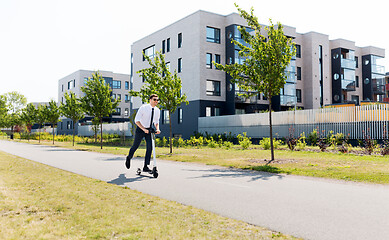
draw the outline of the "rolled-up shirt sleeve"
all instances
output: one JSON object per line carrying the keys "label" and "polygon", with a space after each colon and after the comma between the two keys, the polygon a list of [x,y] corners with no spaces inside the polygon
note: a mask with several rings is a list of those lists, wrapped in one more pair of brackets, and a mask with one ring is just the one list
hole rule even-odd
{"label": "rolled-up shirt sleeve", "polygon": [[142,105],[138,110],[136,115],[135,118],[135,122],[141,122],[141,119],[144,113],[144,105]]}

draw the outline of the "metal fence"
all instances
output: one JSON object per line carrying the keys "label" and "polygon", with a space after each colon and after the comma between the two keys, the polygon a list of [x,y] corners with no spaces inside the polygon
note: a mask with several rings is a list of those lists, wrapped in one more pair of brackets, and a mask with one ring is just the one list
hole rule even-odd
{"label": "metal fence", "polygon": [[[102,125],[103,129],[103,133],[110,134],[117,134],[121,136],[132,136],[131,131],[131,124],[128,122],[124,122],[122,123],[118,123],[104,124]],[[78,129],[78,135],[81,136],[93,136],[94,132],[92,128],[92,125],[85,125],[83,126],[79,126]],[[100,131],[100,125],[99,127],[99,133]]]}
{"label": "metal fence", "polygon": [[[351,107],[345,107],[317,109],[293,111],[275,112],[272,113],[273,132],[273,137],[288,137],[290,133],[296,137],[305,132],[306,136],[315,129],[321,134],[326,134],[330,131],[337,133],[349,134],[350,139],[363,139],[365,134],[370,136],[374,139],[383,139],[389,127],[389,104],[375,104],[373,105],[367,105]],[[247,132],[248,136],[255,138],[269,137],[269,113],[256,113],[254,114],[232,115],[227,116],[201,117],[198,120],[198,131],[203,133],[216,134],[231,133],[235,135]]]}

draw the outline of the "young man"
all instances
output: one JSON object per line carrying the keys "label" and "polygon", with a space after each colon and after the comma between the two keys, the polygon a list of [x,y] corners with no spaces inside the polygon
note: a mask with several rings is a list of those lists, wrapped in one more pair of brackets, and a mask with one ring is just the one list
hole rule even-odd
{"label": "young man", "polygon": [[157,94],[152,94],[149,98],[149,104],[145,104],[140,107],[135,117],[135,123],[137,126],[133,146],[131,147],[125,163],[126,168],[129,169],[131,160],[135,152],[139,146],[144,136],[146,143],[146,150],[144,166],[143,171],[146,172],[152,171],[147,167],[150,163],[151,156],[152,150],[152,142],[150,129],[152,128],[152,124],[154,124],[155,134],[160,134],[159,126],[160,112],[159,108],[156,106],[159,100]]}

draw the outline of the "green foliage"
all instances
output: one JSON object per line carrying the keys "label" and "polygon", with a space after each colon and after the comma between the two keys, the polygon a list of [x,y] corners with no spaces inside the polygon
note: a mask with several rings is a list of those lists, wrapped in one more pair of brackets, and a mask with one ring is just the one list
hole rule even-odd
{"label": "green foliage", "polygon": [[18,113],[26,106],[27,102],[27,100],[24,95],[21,94],[15,91],[10,92],[6,93],[5,92],[4,96],[7,106],[7,107],[11,114],[12,113]]}
{"label": "green foliage", "polygon": [[176,137],[173,141],[173,146],[178,148],[179,147],[184,147],[185,145],[185,139],[184,141],[181,137],[177,139]]}
{"label": "green foliage", "polygon": [[207,146],[211,148],[217,148],[219,146],[217,142],[215,141],[214,140],[212,136],[209,140],[206,140]]}
{"label": "green foliage", "polygon": [[316,146],[318,141],[319,137],[317,129],[315,129],[310,133],[309,132],[308,137],[307,139],[311,146]]}
{"label": "green foliage", "polygon": [[190,146],[199,147],[203,146],[204,142],[204,138],[201,136],[198,138],[194,137],[196,136],[191,136],[190,139],[186,140],[186,144]]}
{"label": "green foliage", "polygon": [[233,143],[229,141],[224,141],[223,143],[223,147],[227,149],[227,150],[231,148],[233,145]]}
{"label": "green foliage", "polygon": [[[264,150],[268,150],[271,149],[270,138],[263,138],[259,143],[259,144]],[[274,149],[278,149],[281,144],[282,146],[282,142],[281,140],[273,139]]]}
{"label": "green foliage", "polygon": [[[75,136],[75,123],[83,118],[84,118],[84,109],[83,111],[81,100],[76,97],[75,93],[71,92],[70,93],[66,92],[65,93],[65,103],[61,103],[60,110],[60,111],[63,115],[64,116],[72,120],[73,124],[73,136]],[[73,147],[74,145],[74,141],[76,140],[73,140]]]}
{"label": "green foliage", "polygon": [[247,137],[247,133],[245,131],[242,136],[240,133],[238,136],[237,136],[239,144],[242,148],[243,149],[248,149],[251,145],[252,144],[251,139],[250,137]]}
{"label": "green foliage", "polygon": [[[284,35],[282,23],[277,23],[276,28],[273,24],[271,20],[269,26],[264,28],[267,33],[267,38],[261,34],[261,26],[258,22],[258,18],[254,14],[254,10],[252,7],[250,13],[248,13],[235,4],[240,14],[246,21],[248,26],[253,32],[247,31],[245,27],[238,27],[238,28],[246,45],[232,38],[231,42],[241,49],[238,55],[244,59],[243,64],[236,63],[224,66],[214,62],[216,67],[226,72],[232,77],[231,82],[237,84],[239,88],[243,90],[242,96],[248,97],[263,93],[269,102],[269,115],[270,131],[271,147],[273,138],[272,132],[271,107],[271,97],[279,95],[280,89],[284,87],[287,76],[286,69],[296,51],[291,39]],[[274,150],[272,147],[271,152],[271,159],[274,160]]]}
{"label": "green foliage", "polygon": [[[189,103],[186,99],[186,94],[181,94],[182,82],[178,76],[176,70],[173,75],[167,67],[164,57],[162,53],[157,51],[153,59],[153,60],[144,54],[144,58],[148,61],[150,67],[141,70],[137,72],[144,79],[145,83],[139,91],[130,90],[130,95],[140,97],[144,102],[148,102],[150,94],[157,94],[160,100],[159,104],[162,109],[166,109],[169,113],[169,119],[171,119],[171,116],[182,103],[188,104]],[[170,153],[172,153],[172,126],[170,122]]]}
{"label": "green foliage", "polygon": [[297,145],[296,145],[299,150],[304,150],[306,146],[306,139],[305,134],[304,132],[300,134],[300,136],[297,141]]}
{"label": "green foliage", "polygon": [[[81,87],[81,91],[86,95],[80,99],[82,107],[87,115],[91,116],[99,120],[101,129],[102,127],[102,118],[110,116],[119,103],[118,100],[113,100],[111,96],[111,90],[109,86],[99,72],[95,72],[88,80],[85,87]],[[100,142],[102,147],[102,138]]]}

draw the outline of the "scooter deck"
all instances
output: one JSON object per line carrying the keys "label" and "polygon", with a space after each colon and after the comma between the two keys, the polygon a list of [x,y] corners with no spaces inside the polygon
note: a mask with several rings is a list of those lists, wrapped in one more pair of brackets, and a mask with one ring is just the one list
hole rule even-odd
{"label": "scooter deck", "polygon": [[153,167],[153,169],[147,172],[142,171],[139,167],[136,172],[138,174],[136,175],[141,175],[143,173],[147,173],[153,175],[154,178],[157,178],[158,176],[158,172],[156,167]]}

